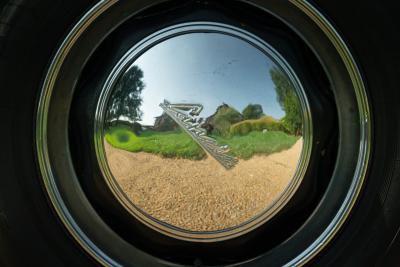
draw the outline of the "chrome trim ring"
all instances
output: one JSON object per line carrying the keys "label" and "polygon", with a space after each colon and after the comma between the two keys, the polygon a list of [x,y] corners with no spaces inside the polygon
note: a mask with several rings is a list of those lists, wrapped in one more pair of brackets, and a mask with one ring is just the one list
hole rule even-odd
{"label": "chrome trim ring", "polygon": [[[153,229],[169,236],[188,241],[203,242],[213,242],[231,239],[249,232],[268,221],[286,205],[299,187],[307,169],[310,158],[312,146],[312,122],[311,113],[307,98],[299,79],[293,70],[282,56],[272,47],[264,41],[256,36],[238,28],[224,24],[207,22],[194,22],[175,25],[164,29],[149,36],[133,47],[123,56],[113,69],[105,83],[100,95],[96,110],[95,119],[94,140],[97,158],[101,171],[106,182],[112,191],[116,199],[136,218],[140,221]],[[119,78],[132,64],[141,55],[157,44],[174,37],[190,33],[215,33],[227,35],[240,39],[250,44],[262,52],[274,62],[288,77],[291,83],[293,84],[300,103],[303,125],[303,145],[299,161],[294,176],[284,191],[264,212],[246,222],[234,227],[216,231],[198,232],[181,229],[161,221],[151,216],[140,209],[132,203],[124,193],[113,175],[107,162],[106,154],[104,146],[104,138],[105,134],[104,125],[106,111],[109,98]]]}
{"label": "chrome trim ring", "polygon": [[57,214],[70,234],[86,252],[104,266],[119,266],[121,265],[107,255],[95,244],[91,240],[78,225],[69,211],[62,197],[55,181],[55,177],[49,156],[47,141],[47,131],[48,113],[51,97],[57,77],[62,65],[71,49],[79,37],[89,26],[92,22],[104,12],[119,0],[104,0],[92,7],[78,22],[64,40],[57,51],[50,65],[44,81],[39,100],[36,119],[36,146],[39,166],[44,184],[46,190],[50,201]]}
{"label": "chrome trim ring", "polygon": [[[89,239],[76,222],[66,206],[57,186],[48,151],[47,140],[47,119],[50,102],[54,87],[55,81],[58,77],[60,69],[71,49],[79,38],[94,20],[115,4],[118,0],[102,0],[85,14],[82,18],[73,28],[60,46],[48,69],[42,88],[37,111],[36,124],[36,134],[35,138],[39,168],[41,172],[44,186],[47,192],[49,199],[57,214],[71,235],[80,245],[84,250],[101,264],[105,266],[120,266],[116,261],[107,255]],[[355,61],[346,45],[334,28],[314,6],[303,0],[290,0],[290,2],[310,18],[326,34],[345,64],[352,81],[357,100],[360,119],[360,135],[361,139],[356,169],[353,178],[351,187],[344,202],[343,202],[334,219],[321,235],[305,250],[286,264],[286,266],[303,265],[308,262],[326,246],[340,229],[348,217],[356,201],[364,182],[371,150],[371,118],[366,91],[360,72]]]}
{"label": "chrome trim ring", "polygon": [[288,262],[285,266],[303,266],[319,253],[333,238],[345,222],[356,202],[366,176],[371,151],[372,141],[372,136],[371,117],[369,104],[365,86],[361,73],[348,47],[330,22],[313,6],[308,1],[294,0],[289,1],[297,7],[313,20],[329,39],[337,50],[345,65],[351,78],[357,100],[360,119],[360,134],[359,155],[352,183],[345,200],[334,218],[330,224],[320,236],[305,250],[295,258]]}

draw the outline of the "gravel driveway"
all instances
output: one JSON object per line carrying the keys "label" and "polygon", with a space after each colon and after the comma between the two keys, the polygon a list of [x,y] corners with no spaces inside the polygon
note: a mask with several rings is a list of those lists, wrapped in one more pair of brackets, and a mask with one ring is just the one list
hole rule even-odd
{"label": "gravel driveway", "polygon": [[290,149],[267,156],[257,155],[248,160],[241,160],[232,170],[227,170],[211,157],[198,161],[183,159],[170,159],[143,152],[134,153],[116,149],[105,143],[107,156],[110,167],[116,179],[127,196],[135,205],[155,218],[184,229],[196,231],[208,231],[219,230],[235,226],[248,220],[265,210],[283,191],[290,181],[295,171],[302,147],[302,138]]}

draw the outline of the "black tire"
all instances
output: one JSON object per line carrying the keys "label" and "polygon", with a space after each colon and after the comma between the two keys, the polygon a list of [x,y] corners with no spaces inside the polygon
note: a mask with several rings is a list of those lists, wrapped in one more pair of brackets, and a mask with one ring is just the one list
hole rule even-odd
{"label": "black tire", "polygon": [[[1,89],[0,108],[2,121],[0,135],[1,144],[0,207],[0,266],[93,266],[100,264],[91,258],[68,233],[50,203],[42,183],[35,148],[35,118],[41,85],[56,50],[71,28],[97,1],[93,0],[67,1],[33,0],[0,1],[0,85]],[[334,239],[312,260],[311,265],[322,266],[397,266],[400,260],[400,110],[397,105],[400,100],[400,35],[400,20],[397,14],[396,1],[318,1],[313,4],[329,17],[346,41],[364,76],[370,102],[373,125],[372,155],[366,180],[359,198],[349,218]],[[249,260],[244,266],[264,266],[262,262]],[[134,266],[145,266],[138,256],[138,262],[129,262]],[[164,262],[153,257],[154,267]]]}
{"label": "black tire", "polygon": [[[33,129],[34,113],[38,90],[43,76],[43,72],[59,41],[71,25],[93,2],[87,1],[77,1],[73,4],[50,1],[3,1],[0,19],[0,50],[1,57],[0,62],[2,91],[4,94],[1,98],[1,111],[7,119],[1,128],[2,138],[7,138],[1,155],[2,161],[0,213],[0,252],[0,266],[88,266],[93,265],[93,261],[82,252],[67,234],[49,206],[40,181],[33,149],[34,134]],[[14,80],[19,74],[25,76],[28,83],[24,85],[23,79]],[[15,131],[25,133],[19,136],[11,133]],[[23,96],[16,102],[18,95]],[[21,90],[17,95],[15,90]]]}

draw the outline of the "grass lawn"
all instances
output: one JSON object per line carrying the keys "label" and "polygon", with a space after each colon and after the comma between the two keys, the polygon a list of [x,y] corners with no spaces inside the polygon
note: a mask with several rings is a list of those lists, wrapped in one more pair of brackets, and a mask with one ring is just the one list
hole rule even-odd
{"label": "grass lawn", "polygon": [[105,137],[108,143],[112,145],[113,147],[122,149],[133,152],[145,152],[157,154],[167,157],[172,157],[194,159],[200,159],[204,158],[206,154],[198,144],[191,139],[186,133],[178,131],[168,132],[157,132],[145,131],[139,136],[128,129],[123,127],[115,127],[108,130]]}
{"label": "grass lawn", "polygon": [[[204,158],[206,154],[199,145],[195,142],[185,133],[180,131],[168,132],[157,132],[145,131],[139,137],[128,129],[123,127],[115,127],[108,130],[105,137],[108,143],[117,148],[133,152],[145,152],[158,154],[167,157],[172,157],[192,159],[198,160]],[[255,154],[269,154],[290,148],[299,138],[279,131],[271,131],[264,133],[255,131],[243,136],[234,136],[230,138],[225,138],[218,136],[214,136],[220,145],[228,145],[230,149],[230,153],[238,158],[247,159],[251,158]]]}
{"label": "grass lawn", "polygon": [[226,138],[215,136],[213,137],[222,145],[228,145],[230,149],[230,153],[238,158],[247,159],[251,158],[254,154],[262,154],[266,155],[288,149],[293,146],[295,142],[299,139],[299,137],[293,136],[280,131],[269,131],[265,133],[257,131],[253,131],[246,135],[237,135],[230,138]]}

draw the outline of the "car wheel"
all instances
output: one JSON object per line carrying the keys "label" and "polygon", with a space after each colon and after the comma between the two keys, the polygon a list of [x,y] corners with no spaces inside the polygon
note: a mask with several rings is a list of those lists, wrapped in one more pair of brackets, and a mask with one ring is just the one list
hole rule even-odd
{"label": "car wheel", "polygon": [[399,39],[396,33],[400,25],[393,2],[303,1],[152,1],[83,1],[12,0],[0,2],[0,82],[3,93],[0,102],[2,114],[2,175],[0,187],[0,266],[215,266],[296,266],[300,265],[349,266],[369,265],[396,266],[400,220],[398,198],[400,191],[400,113],[396,106],[399,95]]}

